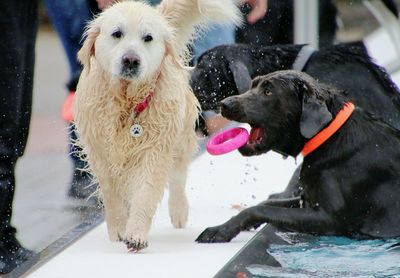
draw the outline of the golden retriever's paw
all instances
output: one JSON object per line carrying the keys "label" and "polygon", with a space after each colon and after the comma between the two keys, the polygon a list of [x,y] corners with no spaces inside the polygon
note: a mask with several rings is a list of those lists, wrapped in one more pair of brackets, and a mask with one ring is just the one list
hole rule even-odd
{"label": "golden retriever's paw", "polygon": [[123,241],[126,245],[129,253],[130,252],[136,253],[145,248],[148,246],[147,235],[147,233],[140,229],[134,228],[131,230],[127,230],[125,236],[123,237]]}
{"label": "golden retriever's paw", "polygon": [[145,248],[148,246],[148,242],[145,240],[141,240],[137,239],[139,240],[135,240],[127,241],[129,240],[124,240],[124,242],[127,246],[128,252],[132,253],[136,253]]}
{"label": "golden retriever's paw", "polygon": [[171,222],[175,228],[185,228],[186,225],[188,220],[188,209],[189,211],[188,203],[186,198],[183,199],[176,202],[170,202],[169,207],[169,211]]}

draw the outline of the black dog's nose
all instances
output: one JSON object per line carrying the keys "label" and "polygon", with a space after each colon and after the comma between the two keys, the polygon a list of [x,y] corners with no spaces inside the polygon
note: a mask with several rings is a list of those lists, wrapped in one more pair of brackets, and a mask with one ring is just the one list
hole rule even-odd
{"label": "black dog's nose", "polygon": [[242,113],[243,115],[242,107],[240,104],[240,103],[236,98],[235,96],[231,97],[226,98],[220,102],[220,109],[222,116],[229,118],[234,118],[241,117]]}
{"label": "black dog's nose", "polygon": [[229,97],[221,101],[220,104],[221,111],[223,111],[236,110],[238,105],[237,104],[237,103],[233,98]]}
{"label": "black dog's nose", "polygon": [[129,53],[122,56],[122,62],[124,67],[130,69],[135,69],[139,67],[140,65],[140,59],[138,55],[131,53]]}

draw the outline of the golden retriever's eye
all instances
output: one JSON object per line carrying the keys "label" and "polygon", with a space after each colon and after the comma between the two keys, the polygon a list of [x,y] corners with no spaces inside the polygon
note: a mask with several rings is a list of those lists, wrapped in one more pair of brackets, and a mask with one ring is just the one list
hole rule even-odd
{"label": "golden retriever's eye", "polygon": [[268,90],[265,90],[264,93],[267,97],[268,96],[272,95],[272,92]]}
{"label": "golden retriever's eye", "polygon": [[153,37],[149,34],[145,35],[143,38],[144,42],[149,42],[153,40]]}
{"label": "golden retriever's eye", "polygon": [[112,33],[112,37],[117,38],[121,38],[123,34],[122,33],[120,30],[117,30]]}

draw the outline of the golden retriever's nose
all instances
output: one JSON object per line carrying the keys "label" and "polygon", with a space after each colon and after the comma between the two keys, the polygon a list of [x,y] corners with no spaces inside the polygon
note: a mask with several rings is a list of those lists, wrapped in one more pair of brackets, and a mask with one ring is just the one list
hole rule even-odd
{"label": "golden retriever's nose", "polygon": [[138,69],[140,65],[140,57],[137,55],[133,53],[127,53],[122,56],[122,69],[123,73],[127,73],[131,75],[137,73]]}

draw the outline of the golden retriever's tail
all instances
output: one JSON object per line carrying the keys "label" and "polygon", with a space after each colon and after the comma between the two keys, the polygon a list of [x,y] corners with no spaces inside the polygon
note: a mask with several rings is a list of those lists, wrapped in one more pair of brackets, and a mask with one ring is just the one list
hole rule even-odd
{"label": "golden retriever's tail", "polygon": [[195,34],[198,28],[203,29],[209,23],[215,22],[215,23],[240,25],[241,21],[241,14],[237,6],[237,0],[163,0],[158,7],[159,11],[165,16],[170,24],[175,30],[175,37],[176,45],[179,49],[184,50],[186,45],[196,36]]}

